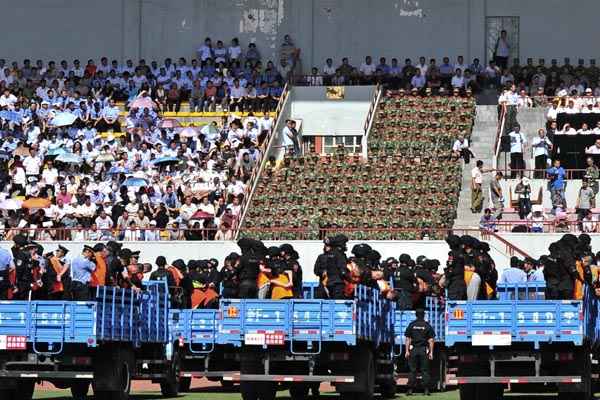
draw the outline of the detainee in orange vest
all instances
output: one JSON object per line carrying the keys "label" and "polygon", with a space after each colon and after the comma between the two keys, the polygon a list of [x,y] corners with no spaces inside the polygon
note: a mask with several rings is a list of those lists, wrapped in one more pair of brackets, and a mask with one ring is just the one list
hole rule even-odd
{"label": "detainee in orange vest", "polygon": [[92,273],[89,285],[91,298],[95,298],[96,294],[97,287],[106,285],[107,263],[106,261],[109,253],[107,248],[103,243],[98,243],[93,248],[94,252],[96,268]]}
{"label": "detainee in orange vest", "polygon": [[62,260],[66,255],[69,250],[59,244],[58,248],[49,259],[49,269],[48,267],[46,273],[48,280],[48,291],[49,289],[48,298],[51,300],[61,300],[66,298],[65,289],[65,282],[68,277],[64,275],[69,271],[69,265],[63,262]]}

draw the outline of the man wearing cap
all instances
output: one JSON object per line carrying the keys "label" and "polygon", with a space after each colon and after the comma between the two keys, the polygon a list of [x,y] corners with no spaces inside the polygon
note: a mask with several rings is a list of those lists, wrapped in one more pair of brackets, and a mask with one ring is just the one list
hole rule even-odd
{"label": "man wearing cap", "polygon": [[315,294],[318,298],[341,299],[345,299],[344,292],[345,282],[348,277],[347,261],[342,249],[344,249],[347,241],[346,237],[341,235],[324,239],[324,253],[320,255],[315,262],[314,273],[320,280],[319,293]]}
{"label": "man wearing cap", "polygon": [[11,296],[12,285],[10,281],[10,274],[15,272],[15,267],[12,253],[4,248],[0,248],[0,300],[8,300]]}
{"label": "man wearing cap", "polygon": [[425,319],[425,313],[423,309],[416,310],[416,319],[409,324],[405,332],[405,358],[408,362],[410,370],[407,395],[408,396],[412,395],[417,383],[417,375],[420,370],[422,377],[422,385],[424,389],[424,394],[428,396],[429,392],[430,379],[429,372],[429,363],[433,358],[435,333],[431,325]]}
{"label": "man wearing cap", "polygon": [[393,272],[393,280],[397,303],[400,310],[409,310],[413,308],[412,297],[416,289],[417,284],[415,275],[409,266],[413,262],[408,254],[401,254],[399,258],[399,266]]}
{"label": "man wearing cap", "polygon": [[85,301],[90,300],[90,291],[88,286],[90,282],[92,274],[96,267],[92,260],[94,256],[94,249],[85,244],[81,255],[75,258],[71,262],[71,276],[72,280],[71,289],[72,300]]}
{"label": "man wearing cap", "polygon": [[45,276],[48,289],[48,298],[51,300],[62,300],[66,298],[65,296],[70,285],[70,278],[67,273],[69,269],[69,265],[63,260],[69,250],[61,245],[59,246],[49,258],[49,268],[47,268]]}

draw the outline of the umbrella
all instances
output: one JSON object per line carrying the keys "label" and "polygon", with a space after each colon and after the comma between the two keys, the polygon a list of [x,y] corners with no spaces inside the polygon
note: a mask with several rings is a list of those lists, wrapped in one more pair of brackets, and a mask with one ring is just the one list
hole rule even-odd
{"label": "umbrella", "polygon": [[122,186],[133,187],[137,187],[148,186],[148,182],[146,179],[142,178],[133,177],[129,177],[123,182]]}
{"label": "umbrella", "polygon": [[55,159],[55,160],[60,162],[77,164],[82,163],[82,158],[79,156],[72,153],[65,153],[60,155]]}
{"label": "umbrella", "polygon": [[21,147],[16,148],[13,153],[14,156],[29,156],[29,148],[24,146],[19,146]]}
{"label": "umbrella", "polygon": [[173,119],[165,119],[161,121],[159,125],[160,128],[175,128],[180,127],[180,123],[177,120]]}
{"label": "umbrella", "polygon": [[96,155],[95,161],[100,162],[110,162],[115,160],[114,155],[110,153],[102,153],[97,156]]}
{"label": "umbrella", "polygon": [[156,108],[156,104],[154,103],[150,97],[139,97],[135,99],[129,104],[130,109],[131,108],[140,108],[138,109],[147,108],[149,109]]}
{"label": "umbrella", "polygon": [[120,138],[127,135],[123,132],[103,132],[98,134],[98,137],[105,139],[107,139],[110,137],[114,138],[112,139],[119,138]]}
{"label": "umbrella", "polygon": [[207,219],[214,218],[214,215],[204,211],[200,210],[199,210],[195,212],[190,219],[192,220],[195,219]]}
{"label": "umbrella", "polygon": [[109,169],[108,174],[118,174],[123,173],[127,174],[131,172],[130,171],[129,169],[122,166],[114,166]]}
{"label": "umbrella", "polygon": [[165,156],[167,157],[162,157],[151,161],[150,163],[154,165],[163,165],[176,164],[180,162],[180,159],[176,158],[177,157]]}
{"label": "umbrella", "polygon": [[51,204],[50,200],[49,200],[45,198],[31,198],[27,200],[25,200],[22,204],[22,208],[30,208],[28,209],[37,208],[46,208],[50,206]]}
{"label": "umbrella", "polygon": [[0,118],[1,118],[9,122],[17,123],[17,124],[21,122],[22,120],[22,115],[19,113],[15,111],[7,110],[3,110],[5,111],[0,111]]}
{"label": "umbrella", "polygon": [[47,157],[57,156],[68,153],[69,152],[65,149],[61,147],[57,147],[59,148],[50,149],[46,154]]}
{"label": "umbrella", "polygon": [[22,208],[22,203],[24,203],[20,200],[10,198],[5,200],[0,203],[0,209],[5,210],[17,210]]}
{"label": "umbrella", "polygon": [[77,118],[78,117],[73,114],[68,112],[60,112],[62,113],[57,113],[53,119],[51,120],[50,125],[58,127],[63,126],[68,126],[73,124]]}
{"label": "umbrella", "polygon": [[195,128],[191,127],[189,127],[182,129],[179,133],[179,135],[182,137],[194,137],[198,136],[199,133],[198,132]]}

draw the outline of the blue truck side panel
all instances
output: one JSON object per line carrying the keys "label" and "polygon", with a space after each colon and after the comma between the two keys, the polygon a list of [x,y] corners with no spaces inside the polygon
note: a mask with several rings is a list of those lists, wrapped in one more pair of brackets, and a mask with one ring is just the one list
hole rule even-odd
{"label": "blue truck side panel", "polygon": [[54,344],[71,343],[87,344],[89,346],[95,346],[100,342],[130,342],[136,345],[144,343],[165,343],[168,338],[168,292],[165,284],[161,282],[146,282],[147,290],[138,293],[128,289],[102,287],[98,288],[96,301],[81,302],[77,301],[0,301],[0,335],[27,337],[28,343],[50,343]]}
{"label": "blue truck side panel", "polygon": [[246,334],[274,334],[283,335],[285,342],[343,342],[349,345],[354,345],[360,340],[372,341],[376,344],[385,343],[391,344],[393,340],[393,305],[389,301],[382,299],[378,291],[360,286],[356,290],[356,298],[352,300],[306,300],[302,299],[282,300],[237,300],[223,299],[220,306],[221,316],[217,338],[218,344],[231,344],[239,347],[244,343]]}
{"label": "blue truck side panel", "polygon": [[184,343],[200,344],[207,345],[213,345],[216,339],[218,312],[216,309],[171,309],[169,318],[171,341],[183,340]]}
{"label": "blue truck side panel", "polygon": [[531,343],[537,348],[544,343],[566,342],[581,345],[587,337],[595,342],[598,313],[598,301],[587,289],[584,301],[572,300],[545,300],[543,295],[544,283],[539,283],[516,285],[499,285],[498,290],[500,300],[482,301],[447,301],[446,344],[450,346],[456,343],[475,343],[480,339],[486,342],[486,337],[504,337],[504,346],[508,343]]}

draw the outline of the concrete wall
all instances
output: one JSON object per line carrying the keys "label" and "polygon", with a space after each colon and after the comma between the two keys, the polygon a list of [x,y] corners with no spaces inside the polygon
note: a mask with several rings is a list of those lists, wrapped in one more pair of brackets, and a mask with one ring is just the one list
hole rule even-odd
{"label": "concrete wall", "polygon": [[[103,55],[120,59],[144,57],[148,59],[194,55],[195,48],[208,36],[228,41],[234,36],[239,37],[244,47],[251,41],[256,41],[265,58],[274,60],[283,36],[290,32],[301,49],[304,67],[315,65],[321,67],[326,57],[334,57],[336,65],[344,55],[350,57],[352,64],[359,66],[365,55],[395,57],[441,56],[462,54],[468,59],[485,56],[485,16],[520,16],[520,52],[522,60],[528,57],[560,58],[568,56],[574,61],[580,56],[587,59],[596,56],[591,40],[600,34],[600,27],[595,21],[600,12],[600,2],[585,0],[560,1],[556,0],[419,0],[242,0],[230,1],[208,0],[104,0],[100,2],[91,0],[20,0],[12,3],[0,14],[0,23],[7,34],[0,37],[0,56],[12,60],[26,57],[48,59],[96,58]],[[578,26],[565,33],[568,26]]]}

